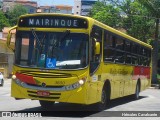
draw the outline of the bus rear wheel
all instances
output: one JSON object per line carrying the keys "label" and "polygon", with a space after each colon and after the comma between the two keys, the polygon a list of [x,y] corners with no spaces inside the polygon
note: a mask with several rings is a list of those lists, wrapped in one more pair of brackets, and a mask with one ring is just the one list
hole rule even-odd
{"label": "bus rear wheel", "polygon": [[39,100],[39,102],[42,108],[45,109],[52,109],[54,106],[55,102],[53,101],[47,101]]}
{"label": "bus rear wheel", "polygon": [[135,94],[133,96],[134,99],[137,100],[139,99],[140,87],[140,83],[138,82],[136,86]]}

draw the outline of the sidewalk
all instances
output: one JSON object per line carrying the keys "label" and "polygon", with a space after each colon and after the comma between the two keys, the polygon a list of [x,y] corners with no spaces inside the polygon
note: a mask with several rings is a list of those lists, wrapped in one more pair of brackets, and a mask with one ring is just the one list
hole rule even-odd
{"label": "sidewalk", "polygon": [[159,84],[151,84],[151,87],[149,88],[154,89],[160,89],[160,88]]}

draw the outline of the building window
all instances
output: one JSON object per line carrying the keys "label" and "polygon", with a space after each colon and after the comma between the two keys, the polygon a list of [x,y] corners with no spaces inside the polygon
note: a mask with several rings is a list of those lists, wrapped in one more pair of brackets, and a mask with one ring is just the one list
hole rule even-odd
{"label": "building window", "polygon": [[34,13],[34,9],[30,9],[30,13]]}
{"label": "building window", "polygon": [[78,14],[79,14],[79,12],[75,12]]}
{"label": "building window", "polygon": [[76,7],[79,8],[79,6]]}

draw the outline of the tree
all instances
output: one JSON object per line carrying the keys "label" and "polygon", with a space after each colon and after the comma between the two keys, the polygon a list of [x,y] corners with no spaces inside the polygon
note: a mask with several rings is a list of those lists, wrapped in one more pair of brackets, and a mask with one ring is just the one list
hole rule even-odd
{"label": "tree", "polygon": [[24,6],[20,5],[15,5],[13,9],[8,12],[7,14],[9,21],[10,25],[12,26],[16,25],[17,21],[19,17],[20,16],[24,14],[27,14],[27,10]]}
{"label": "tree", "polygon": [[145,42],[148,42],[148,40],[151,40],[153,36],[154,23],[154,19],[150,18],[150,14],[148,14],[148,9],[147,9],[143,6],[136,0],[104,0],[100,2],[97,2],[93,7],[91,11],[91,16],[99,21],[104,23],[112,27],[117,28],[123,28],[126,32],[128,34],[132,36]]}
{"label": "tree", "polygon": [[139,2],[147,8],[152,15],[154,18],[155,16],[155,22],[156,26],[155,33],[155,39],[153,43],[153,53],[152,57],[153,55],[152,60],[152,81],[153,83],[157,83],[158,82],[157,79],[157,66],[158,58],[157,60],[158,52],[158,47],[159,31],[159,27],[160,11],[160,0],[138,0]]}
{"label": "tree", "polygon": [[120,5],[119,3],[119,6],[123,12],[123,16],[125,16],[123,19],[122,17],[123,21],[123,27],[127,32],[130,35],[144,42],[146,42],[153,37],[154,21],[154,19],[150,17],[150,14],[148,14],[148,10],[137,1],[135,0],[127,0],[123,1]]}
{"label": "tree", "polygon": [[9,22],[7,18],[6,18],[2,11],[0,11],[0,31],[5,27],[11,26],[9,24]]}
{"label": "tree", "polygon": [[91,17],[99,21],[112,27],[117,28],[121,25],[120,22],[121,24],[120,19],[121,21],[120,16],[120,12],[119,8],[115,7],[111,4],[105,4],[105,2],[98,2],[100,1],[96,2],[96,3],[91,10],[90,14],[88,15]]}

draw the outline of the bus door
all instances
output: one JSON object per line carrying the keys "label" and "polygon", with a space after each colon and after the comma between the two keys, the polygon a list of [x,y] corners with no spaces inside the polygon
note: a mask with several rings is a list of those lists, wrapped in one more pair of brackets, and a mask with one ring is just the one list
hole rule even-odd
{"label": "bus door", "polygon": [[90,49],[90,77],[91,75],[90,79],[91,83],[90,81],[89,99],[90,100],[92,101],[90,102],[95,102],[97,101],[97,97],[98,97],[98,99],[101,94],[100,90],[101,86],[101,66],[100,64],[101,58],[102,38],[102,29],[98,28],[99,27],[94,26],[92,30],[91,36],[90,39],[90,46],[91,44]]}

